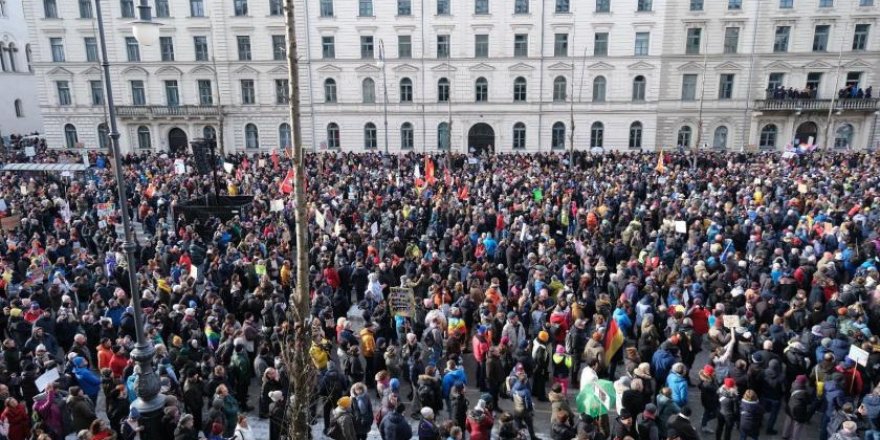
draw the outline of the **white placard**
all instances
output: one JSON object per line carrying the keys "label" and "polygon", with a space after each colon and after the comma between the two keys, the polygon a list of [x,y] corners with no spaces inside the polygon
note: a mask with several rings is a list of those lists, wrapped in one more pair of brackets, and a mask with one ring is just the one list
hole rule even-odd
{"label": "white placard", "polygon": [[25,155],[28,157],[34,157],[36,154],[35,148],[32,146],[29,146],[25,147]]}
{"label": "white placard", "polygon": [[869,354],[868,352],[854,345],[850,345],[850,350],[848,356],[849,357],[858,364],[864,367],[867,365]]}
{"label": "white placard", "polygon": [[684,221],[678,220],[676,221],[675,222],[675,232],[678,233],[687,233],[687,223]]}
{"label": "white placard", "polygon": [[174,167],[176,175],[182,175],[186,173],[186,167],[185,163],[183,159],[176,159],[174,163]]}
{"label": "white placard", "polygon": [[283,199],[275,199],[270,202],[270,211],[273,212],[279,212],[283,211],[284,207],[284,203]]}
{"label": "white placard", "polygon": [[223,166],[226,173],[232,173],[233,169],[234,169],[234,165],[230,163],[226,162],[224,162]]}
{"label": "white placard", "polygon": [[723,315],[723,319],[724,327],[728,328],[733,329],[740,327],[740,317],[737,315]]}
{"label": "white placard", "polygon": [[53,383],[59,379],[60,375],[57,368],[53,368],[43,374],[35,380],[35,384],[41,393],[43,392],[49,384]]}

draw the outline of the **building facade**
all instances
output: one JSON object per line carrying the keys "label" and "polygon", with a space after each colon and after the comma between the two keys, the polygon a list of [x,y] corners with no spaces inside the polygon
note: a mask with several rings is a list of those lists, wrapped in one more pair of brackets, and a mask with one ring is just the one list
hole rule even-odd
{"label": "building facade", "polygon": [[[873,0],[593,0],[578,3],[567,0],[295,0],[304,146],[316,149],[399,151],[490,149],[496,152],[602,148],[609,149],[703,148],[780,150],[795,141],[845,149],[865,149],[878,144],[878,102],[869,88],[880,76],[880,40],[877,28],[880,6]],[[150,0],[155,21],[162,23],[160,42],[147,48],[139,45],[130,30],[137,0],[103,0],[109,54],[123,149],[164,151],[185,148],[191,139],[217,133],[225,150],[269,150],[290,144],[283,0]],[[97,147],[107,146],[105,113],[92,0],[37,0],[25,5],[49,145]],[[849,85],[863,94],[841,99],[837,91]]]}
{"label": "building facade", "polygon": [[42,123],[37,96],[36,82],[32,65],[32,50],[28,40],[29,36],[23,15],[22,0],[0,0],[0,135],[5,136],[12,134],[28,134],[42,131]]}

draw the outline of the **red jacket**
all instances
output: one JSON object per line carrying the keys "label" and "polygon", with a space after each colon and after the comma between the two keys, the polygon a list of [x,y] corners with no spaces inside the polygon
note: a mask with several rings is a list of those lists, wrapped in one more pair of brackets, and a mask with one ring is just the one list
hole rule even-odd
{"label": "red jacket", "polygon": [[484,362],[487,354],[489,350],[490,346],[488,342],[485,338],[481,339],[477,334],[472,339],[473,356],[477,362]]}
{"label": "red jacket", "polygon": [[470,440],[490,440],[491,436],[491,432],[494,422],[493,416],[491,411],[487,411],[483,410],[480,418],[474,418],[474,411],[470,411],[467,416],[466,423],[470,438]]}
{"label": "red jacket", "polygon": [[8,440],[25,440],[29,437],[31,421],[27,413],[23,404],[19,403],[15,408],[7,407],[0,416],[0,419],[4,419],[8,421],[9,425]]}
{"label": "red jacket", "polygon": [[695,333],[702,335],[707,334],[709,330],[709,326],[708,321],[711,314],[708,309],[704,308],[695,308],[690,315]]}
{"label": "red jacket", "polygon": [[128,359],[120,355],[114,354],[110,362],[109,368],[111,369],[112,375],[115,378],[120,378],[124,375],[124,371],[128,364]]}
{"label": "red jacket", "polygon": [[331,288],[336,289],[340,288],[341,281],[338,273],[335,268],[329,267],[323,270],[323,275],[327,283]]}

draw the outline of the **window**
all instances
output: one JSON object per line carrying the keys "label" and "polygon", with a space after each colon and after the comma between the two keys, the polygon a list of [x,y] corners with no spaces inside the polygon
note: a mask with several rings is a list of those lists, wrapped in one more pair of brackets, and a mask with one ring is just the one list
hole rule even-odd
{"label": "window", "polygon": [[242,79],[240,82],[242,105],[252,105],[256,103],[256,99],[255,84],[254,80],[250,79]]}
{"label": "window", "polygon": [[857,51],[863,51],[867,49],[867,45],[870,27],[870,24],[856,24],[854,30],[853,42],[852,46],[852,50]]}
{"label": "window", "polygon": [[283,4],[283,0],[269,0],[270,12],[270,16],[280,16],[284,14]]}
{"label": "window", "polygon": [[718,99],[720,100],[731,99],[733,94],[733,90],[735,74],[721,74],[720,77]]}
{"label": "window", "polygon": [[773,51],[777,53],[784,53],[788,51],[789,42],[790,38],[791,26],[777,26],[775,32],[775,37],[774,42]]}
{"label": "window", "polygon": [[480,76],[475,82],[475,102],[488,102],[488,82],[486,78]]}
{"label": "window", "polygon": [[361,36],[360,39],[361,59],[370,59],[374,58],[374,36]]}
{"label": "window", "polygon": [[376,102],[375,89],[375,81],[370,78],[365,78],[362,82],[362,102],[366,104],[372,104]]}
{"label": "window", "polygon": [[742,8],[742,0],[728,0],[728,10],[741,10]]}
{"label": "window", "polygon": [[276,104],[280,105],[289,104],[289,83],[288,79],[275,79],[275,86]]}
{"label": "window", "polygon": [[521,149],[525,149],[526,145],[526,128],[525,124],[521,122],[516,122],[513,127],[513,143],[512,148],[516,150]]}
{"label": "window", "polygon": [[329,78],[324,81],[324,87],[325,103],[337,103],[337,93],[336,82],[333,78]]}
{"label": "window", "polygon": [[570,4],[569,0],[556,0],[555,5],[555,13],[559,14],[562,13],[569,13],[570,11]]}
{"label": "window", "polygon": [[637,11],[640,12],[648,12],[652,10],[652,0],[637,0]]}
{"label": "window", "polygon": [[373,17],[373,5],[372,0],[358,0],[359,10],[359,16],[364,17]]}
{"label": "window", "polygon": [[598,32],[594,34],[594,56],[608,56],[608,42],[609,34],[606,32]]}
{"label": "window", "polygon": [[334,123],[329,123],[326,130],[327,140],[327,148],[332,149],[336,149],[340,147],[340,132],[338,124]]}
{"label": "window", "polygon": [[784,85],[784,73],[780,73],[770,73],[768,77],[768,85],[767,89],[771,92],[769,97],[772,97],[772,91]]}
{"label": "window", "polygon": [[43,2],[45,18],[58,18],[57,7],[56,0],[44,0]]}
{"label": "window", "polygon": [[14,102],[14,108],[16,116],[16,117],[20,118],[24,117],[24,113],[22,101],[20,99],[16,99]]}
{"label": "window", "polygon": [[851,145],[854,131],[852,124],[845,123],[839,127],[836,131],[834,146],[834,148],[839,149],[849,149]]}
{"label": "window", "polygon": [[514,102],[525,102],[527,99],[527,83],[524,77],[517,77],[514,81],[513,94]]}
{"label": "window", "polygon": [[830,30],[830,25],[817,25],[815,29],[812,50],[815,52],[823,52],[827,50],[827,47]]}
{"label": "window", "polygon": [[195,57],[195,61],[208,61],[209,59],[208,45],[206,36],[194,36],[193,38]]}
{"label": "window", "polygon": [[411,35],[398,35],[398,58],[403,59],[410,59],[412,56],[412,39]]}
{"label": "window", "polygon": [[866,7],[875,5],[873,0],[860,0],[859,5],[859,6]]}
{"label": "window", "polygon": [[725,54],[733,54],[737,53],[739,40],[740,31],[740,27],[725,27],[724,45],[723,50]]}
{"label": "window", "polygon": [[450,136],[451,136],[448,122],[441,122],[438,126],[437,132],[438,136],[438,149],[443,150],[448,150],[450,143]]}
{"label": "window", "polygon": [[400,82],[400,88],[399,92],[400,98],[400,102],[413,102],[413,84],[411,79],[407,78],[403,78]]}
{"label": "window", "polygon": [[858,89],[861,81],[862,72],[848,72],[847,75],[845,85],[847,87],[851,87],[854,89]]}
{"label": "window", "polygon": [[642,148],[642,143],[643,127],[641,122],[637,121],[630,124],[629,135],[629,142],[628,147],[634,149],[638,149]]}
{"label": "window", "polygon": [[371,122],[367,122],[364,127],[364,148],[368,150],[375,149],[378,147],[378,143],[377,130],[376,125]]}
{"label": "window", "polygon": [[475,37],[475,58],[488,58],[489,54],[489,35],[485,34],[476,34]]}
{"label": "window", "polygon": [[807,90],[814,92],[814,98],[817,93],[819,89],[822,77],[822,72],[809,72],[807,75],[806,86]]}
{"label": "window", "polygon": [[514,57],[528,57],[528,34],[515,34],[514,39]]}
{"label": "window", "polygon": [[599,13],[606,13],[610,12],[610,0],[596,0],[596,12]]}
{"label": "window", "polygon": [[686,54],[692,55],[700,53],[701,45],[701,40],[702,28],[687,28]]}
{"label": "window", "polygon": [[286,35],[273,35],[272,39],[273,59],[277,61],[281,61],[286,59],[287,54],[286,41]]}
{"label": "window", "polygon": [[690,11],[702,11],[704,7],[704,1],[702,0],[690,0]]}
{"label": "window", "polygon": [[104,93],[103,88],[102,81],[98,80],[89,81],[91,101],[93,106],[99,106],[104,105]]}
{"label": "window", "polygon": [[33,74],[32,59],[32,52],[30,44],[26,44],[25,49],[26,56],[26,60],[28,65],[28,71]]}
{"label": "window", "polygon": [[437,6],[436,11],[437,9],[437,15],[450,15],[450,1],[448,0],[437,0]]}
{"label": "window", "polygon": [[448,102],[450,98],[450,81],[446,78],[442,78],[438,80],[438,102]]}
{"label": "window", "polygon": [[111,144],[109,134],[109,130],[107,124],[102,123],[97,126],[98,140],[98,145],[100,149],[105,150],[109,148]]}
{"label": "window", "polygon": [[250,123],[245,126],[245,145],[246,149],[259,149],[259,137],[258,130],[255,124]]}
{"label": "window", "polygon": [[517,14],[528,14],[529,12],[529,0],[515,0],[515,9],[514,13]]}
{"label": "window", "polygon": [[136,106],[142,106],[146,105],[146,97],[144,81],[142,80],[130,80],[130,85],[132,97],[132,104]]}
{"label": "window", "polygon": [[129,62],[139,62],[140,60],[139,45],[137,41],[134,37],[125,37],[126,49],[127,54],[127,58]]}
{"label": "window", "polygon": [[604,148],[604,127],[603,123],[599,122],[594,122],[591,127],[590,138],[590,144],[591,148]]}
{"label": "window", "polygon": [[782,9],[792,9],[793,7],[794,0],[779,0],[779,8]]}
{"label": "window", "polygon": [[15,43],[10,43],[6,50],[9,54],[10,71],[15,72],[17,71],[16,64],[16,57],[17,49],[14,44]]}
{"label": "window", "polygon": [[691,144],[691,139],[692,129],[688,126],[683,126],[678,130],[677,141],[677,146],[682,147],[689,148]]}
{"label": "window", "polygon": [[3,57],[4,46],[3,48],[3,43],[0,43],[0,71],[4,71],[3,72],[7,71],[6,60],[4,55]]}
{"label": "window", "polygon": [[176,107],[180,105],[180,99],[179,95],[178,84],[176,80],[165,80],[165,87],[166,101],[167,105],[171,107]]}
{"label": "window", "polygon": [[73,149],[77,147],[78,139],[77,131],[74,125],[70,124],[66,124],[64,127],[65,139],[65,144],[68,149]]}
{"label": "window", "polygon": [[69,85],[69,81],[56,81],[56,87],[60,106],[68,106],[72,105],[72,99]]}
{"label": "window", "polygon": [[208,106],[213,105],[213,98],[212,85],[210,80],[197,80],[197,84],[199,99],[199,104],[203,106]]}
{"label": "window", "polygon": [[205,15],[204,4],[204,0],[190,0],[190,11],[192,17],[204,17]]}
{"label": "window", "polygon": [[169,0],[155,0],[155,16],[159,18],[166,18],[170,17]]}
{"label": "window", "polygon": [[552,125],[551,134],[551,148],[556,149],[565,149],[565,132],[566,130],[564,122],[557,122]]}
{"label": "window", "polygon": [[333,17],[334,11],[333,0],[320,0],[320,17]]}
{"label": "window", "polygon": [[237,45],[238,57],[239,61],[250,61],[252,58],[250,38],[249,36],[237,36]]}
{"label": "window", "polygon": [[634,56],[647,56],[649,52],[650,32],[637,32],[635,36],[635,41]]}
{"label": "window", "polygon": [[145,126],[140,126],[137,131],[138,145],[139,149],[151,149],[151,134],[149,128]]}
{"label": "window", "polygon": [[65,58],[63,42],[62,38],[57,37],[53,38],[50,38],[50,44],[53,62],[64,62]]}
{"label": "window", "polygon": [[563,102],[566,100],[567,88],[567,82],[566,78],[562,76],[559,76],[554,79],[553,88],[553,102]]}
{"label": "window", "polygon": [[248,16],[248,5],[247,0],[233,0],[234,10],[234,16]]}
{"label": "window", "polygon": [[86,62],[98,62],[98,47],[97,42],[95,37],[85,37],[84,42],[86,57]]}
{"label": "window", "polygon": [[411,0],[397,0],[397,14],[400,16],[411,16],[412,12]]}
{"label": "window", "polygon": [[833,0],[819,0],[819,7],[822,8],[828,8],[833,7]]}
{"label": "window", "polygon": [[713,140],[713,148],[718,149],[726,149],[727,145],[728,132],[728,128],[725,126],[720,126],[715,129]]}
{"label": "window", "polygon": [[174,61],[174,52],[173,41],[172,37],[162,36],[164,37],[160,37],[160,43],[161,61]]}
{"label": "window", "polygon": [[436,45],[437,51],[437,58],[450,58],[450,35],[437,35]]}
{"label": "window", "polygon": [[697,74],[683,74],[682,77],[682,82],[681,101],[694,101],[696,97],[697,79]]}
{"label": "window", "polygon": [[401,125],[400,131],[401,141],[401,149],[410,150],[414,148],[414,129],[412,123],[406,122]]}
{"label": "window", "polygon": [[322,36],[322,57],[325,59],[335,59],[335,36]]}
{"label": "window", "polygon": [[121,13],[122,17],[127,18],[135,18],[135,11],[134,0],[120,0],[121,9]]}
{"label": "window", "polygon": [[475,0],[474,7],[474,14],[479,15],[485,15],[489,14],[489,0]]}
{"label": "window", "polygon": [[759,144],[759,148],[764,149],[774,149],[776,145],[776,141],[778,130],[775,124],[768,124],[762,128],[760,133]]}
{"label": "window", "polygon": [[78,0],[80,18],[89,19],[93,18],[92,7],[91,0]]}
{"label": "window", "polygon": [[633,101],[644,101],[646,92],[646,80],[644,76],[638,75],[633,79],[632,98]]}
{"label": "window", "polygon": [[568,57],[568,33],[555,33],[554,50],[554,56],[559,57]]}
{"label": "window", "polygon": [[278,129],[279,141],[279,146],[286,149],[290,147],[292,143],[292,133],[290,124],[286,123],[280,124]]}
{"label": "window", "polygon": [[592,102],[605,102],[606,94],[606,87],[607,83],[604,76],[598,76],[593,80],[592,95]]}

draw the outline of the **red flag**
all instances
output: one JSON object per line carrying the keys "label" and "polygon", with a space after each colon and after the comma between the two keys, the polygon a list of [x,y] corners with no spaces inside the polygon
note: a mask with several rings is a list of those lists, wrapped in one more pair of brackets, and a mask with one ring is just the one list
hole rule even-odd
{"label": "red flag", "polygon": [[609,365],[612,358],[621,347],[623,344],[625,339],[617,324],[617,321],[612,317],[609,322],[608,329],[606,333],[604,343],[605,357],[604,361],[605,365]]}
{"label": "red flag", "polygon": [[458,195],[458,196],[460,200],[467,200],[469,197],[469,190],[467,186],[466,185],[459,188]]}
{"label": "red flag", "polygon": [[426,180],[430,185],[434,185],[435,181],[436,181],[435,176],[435,167],[434,163],[430,158],[426,157],[425,160],[425,168]]}
{"label": "red flag", "polygon": [[279,167],[279,157],[277,151],[278,150],[273,150],[271,155],[271,159],[273,163],[274,168],[277,170]]}
{"label": "red flag", "polygon": [[286,176],[281,183],[280,189],[283,194],[289,194],[293,192],[294,188],[294,182],[295,174],[292,169],[288,171]]}
{"label": "red flag", "polygon": [[453,183],[453,180],[451,175],[448,169],[444,169],[444,183],[445,183],[447,187],[451,187]]}
{"label": "red flag", "polygon": [[241,164],[241,168],[243,169],[247,169],[249,166],[249,162],[246,156],[242,161]]}
{"label": "red flag", "polygon": [[155,192],[155,187],[152,183],[148,185],[148,186],[144,192],[144,195],[148,198],[152,198]]}

